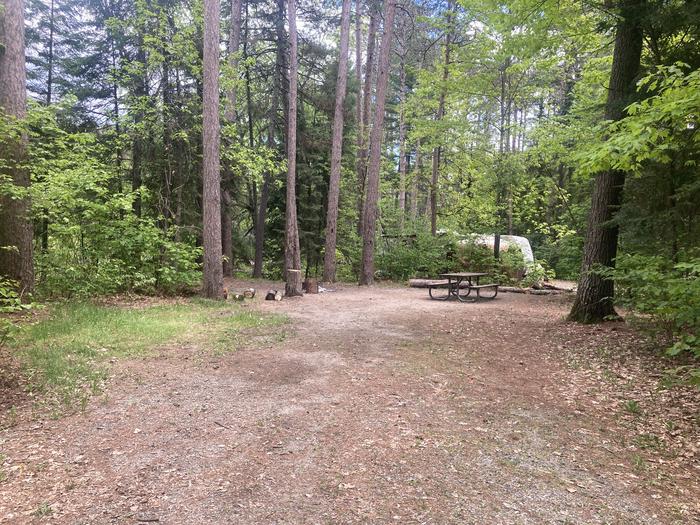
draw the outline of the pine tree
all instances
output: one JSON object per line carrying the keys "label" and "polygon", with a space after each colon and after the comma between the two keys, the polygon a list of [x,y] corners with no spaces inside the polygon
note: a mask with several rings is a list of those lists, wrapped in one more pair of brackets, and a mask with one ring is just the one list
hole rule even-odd
{"label": "pine tree", "polygon": [[204,79],[203,102],[203,243],[204,247],[203,296],[214,299],[224,298],[221,253],[221,187],[219,149],[220,132],[219,113],[219,27],[220,5],[219,0],[204,0],[204,52],[203,69]]}
{"label": "pine tree", "polygon": [[[618,170],[609,170],[597,175],[594,181],[592,200],[584,249],[582,269],[576,299],[569,315],[570,320],[587,323],[599,322],[616,315],[614,308],[614,284],[612,280],[601,275],[598,270],[613,267],[617,252],[619,229],[618,225],[611,222],[621,203],[623,186],[625,181],[625,172]],[[635,90],[635,80],[639,71],[644,35],[640,23],[640,14],[645,6],[645,0],[623,0],[619,6],[621,17],[617,25],[612,66],[605,112],[606,120],[615,121],[620,120],[625,114],[624,110]]]}
{"label": "pine tree", "polygon": [[[226,165],[222,190],[222,213],[221,217],[222,227],[223,276],[231,277],[233,273],[232,219],[231,210],[233,203],[230,193],[233,182],[232,166]],[[241,29],[241,0],[230,0],[230,19],[228,53],[228,65],[233,72],[237,72]],[[226,98],[225,118],[228,125],[234,125],[237,119],[236,104],[237,93],[235,81],[227,91]]]}
{"label": "pine tree", "polygon": [[384,27],[381,44],[379,62],[379,72],[377,82],[375,111],[373,117],[370,141],[371,149],[367,177],[367,185],[363,213],[363,244],[360,280],[360,285],[368,285],[373,283],[374,277],[374,247],[379,196],[379,175],[381,159],[381,147],[383,134],[384,112],[388,82],[393,30],[393,25],[396,9],[396,0],[386,0],[384,11]]}
{"label": "pine tree", "polygon": [[296,145],[297,123],[297,88],[298,69],[297,46],[296,10],[295,0],[288,0],[289,48],[289,88],[288,111],[287,154],[288,164],[286,186],[285,241],[285,277],[286,285],[285,290],[286,296],[297,296],[302,294],[301,285],[301,262],[296,199]]}
{"label": "pine tree", "polygon": [[[9,118],[11,122],[21,121],[26,115],[26,82],[24,36],[24,0],[1,0],[0,5],[0,117]],[[33,246],[33,232],[28,215],[29,209],[28,197],[20,195],[18,199],[3,193],[0,196],[0,275],[17,282],[22,295],[32,293],[34,285]],[[27,139],[23,132],[0,138],[0,176],[7,176],[14,189],[22,191],[27,189],[30,184],[29,172],[23,164],[27,155]]]}
{"label": "pine tree", "polygon": [[350,6],[351,0],[343,0],[341,19],[339,59],[334,115],[331,157],[331,166],[328,199],[323,280],[330,282],[335,281],[336,267],[336,253],[337,227],[339,192],[340,186],[343,131],[344,105],[347,83],[350,22]]}

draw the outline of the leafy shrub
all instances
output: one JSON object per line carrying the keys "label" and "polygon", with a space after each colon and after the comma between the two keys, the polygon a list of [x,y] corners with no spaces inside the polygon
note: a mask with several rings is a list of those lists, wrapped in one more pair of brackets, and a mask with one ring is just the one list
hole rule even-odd
{"label": "leafy shrub", "polygon": [[558,277],[563,279],[578,280],[581,266],[581,258],[583,251],[583,244],[584,240],[582,235],[572,234],[563,236],[555,240],[544,242],[543,244],[536,247],[539,258],[546,262],[552,269]]}
{"label": "leafy shrub", "polygon": [[[198,260],[202,250],[194,246],[194,239],[185,237],[181,241],[176,239],[176,228],[170,224],[166,230],[162,217],[136,217],[131,210],[137,192],[121,190],[121,175],[112,163],[104,161],[110,157],[93,135],[67,132],[57,125],[55,114],[44,108],[34,108],[30,114],[30,166],[32,181],[33,214],[37,221],[46,221],[49,227],[48,250],[36,254],[38,290],[47,296],[88,296],[126,291],[175,293],[196,284],[200,277]],[[139,196],[146,202],[150,197],[148,192],[141,188]]]}
{"label": "leafy shrub", "polygon": [[526,269],[526,273],[524,277],[520,282],[520,286],[525,287],[540,287],[545,281],[554,277],[554,271],[550,269],[544,261],[534,261],[536,262],[527,264]]}
{"label": "leafy shrub", "polygon": [[522,253],[519,248],[512,246],[507,250],[501,251],[499,259],[496,263],[496,269],[499,276],[499,283],[504,284],[510,283],[515,284],[519,283],[525,274],[527,267]]}
{"label": "leafy shrub", "polygon": [[174,241],[172,233],[166,233],[147,221],[129,218],[122,221],[117,220],[86,231],[79,229],[74,232],[52,230],[52,242],[49,252],[36,254],[36,262],[39,288],[44,295],[67,297],[79,296],[83,297],[129,291],[149,294],[157,292],[169,294],[181,292],[196,285],[201,278],[199,259],[202,249],[186,243]]}
{"label": "leafy shrub", "polygon": [[399,281],[415,277],[433,277],[441,273],[459,269],[459,261],[456,257],[456,239],[450,235],[435,236],[422,232],[413,237],[393,238],[380,239],[376,259],[377,277]]}
{"label": "leafy shrub", "polygon": [[698,335],[700,328],[700,256],[696,254],[682,258],[682,262],[674,263],[665,258],[657,256],[626,255],[618,257],[613,275],[617,286],[619,303],[630,310],[634,320],[662,338],[667,346],[667,352],[672,356],[686,351],[700,358],[700,339]]}
{"label": "leafy shrub", "polygon": [[341,282],[351,282],[356,281],[360,271],[361,249],[361,239],[353,230],[346,234],[346,238],[342,245],[338,245],[336,252],[336,279]]}
{"label": "leafy shrub", "polygon": [[494,256],[493,249],[473,242],[461,241],[458,248],[460,267],[461,271],[471,271],[488,273],[498,282],[503,285],[517,283],[523,276],[526,266],[522,252],[515,246],[511,246],[506,250],[501,250],[497,261]]}
{"label": "leafy shrub", "polygon": [[[466,268],[478,272],[484,272],[489,273],[494,271],[496,267],[495,260],[492,249],[475,243],[462,241],[458,247],[458,256],[461,268]],[[503,255],[505,251],[500,254]]]}
{"label": "leafy shrub", "polygon": [[20,295],[17,290],[17,283],[0,276],[0,348],[5,344],[12,331],[13,325],[7,315],[29,309],[31,305],[23,303]]}

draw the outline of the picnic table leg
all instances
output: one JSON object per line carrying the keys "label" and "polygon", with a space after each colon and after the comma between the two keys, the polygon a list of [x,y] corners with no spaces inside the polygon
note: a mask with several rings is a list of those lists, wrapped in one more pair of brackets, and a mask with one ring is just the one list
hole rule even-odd
{"label": "picnic table leg", "polygon": [[430,298],[434,300],[438,300],[445,301],[449,300],[452,294],[451,283],[449,278],[448,280],[447,291],[445,296],[441,296],[433,295],[433,289],[429,287],[428,289]]}
{"label": "picnic table leg", "polygon": [[468,285],[466,289],[466,294],[462,295],[460,293],[461,283],[464,282],[464,279],[460,279],[457,286],[456,291],[456,295],[457,299],[461,302],[468,302],[468,298],[471,292],[471,282],[470,278],[465,279],[467,280]]}
{"label": "picnic table leg", "polygon": [[432,288],[428,288],[430,298],[434,300],[436,300],[445,301],[449,299],[451,295],[449,288],[448,289],[446,295],[443,296],[433,295],[433,290]]}

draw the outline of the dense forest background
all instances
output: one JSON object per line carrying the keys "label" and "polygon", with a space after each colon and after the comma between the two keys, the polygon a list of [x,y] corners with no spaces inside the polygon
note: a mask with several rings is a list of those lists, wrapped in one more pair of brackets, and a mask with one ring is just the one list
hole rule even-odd
{"label": "dense forest background", "polygon": [[[290,6],[282,0],[230,0],[220,5],[221,226],[224,276],[240,270],[257,277],[282,278],[285,268],[290,129],[293,133],[300,269],[305,276],[352,281],[432,275],[450,268],[479,265],[509,275],[508,262],[459,242],[473,234],[514,234],[530,238],[538,264],[530,270],[577,280],[582,267],[600,275],[592,286],[616,282],[620,303],[661,320],[677,350],[697,348],[700,200],[698,115],[700,111],[700,4],[681,0],[623,0],[608,2],[562,0],[355,2],[301,1],[295,8],[296,33],[290,38]],[[7,226],[17,202],[29,202],[36,295],[46,297],[69,297],[129,291],[178,293],[201,283],[203,192],[204,5],[201,0],[27,0],[25,37],[28,108],[26,119],[3,118],[0,124],[6,152],[16,137],[26,137],[28,148],[22,166],[31,176],[30,188],[5,175],[1,208]],[[608,254],[596,260],[595,241],[585,235],[604,237]],[[332,186],[332,143],[337,142],[339,180]],[[14,245],[10,228],[0,228],[0,246]],[[340,143],[333,128],[338,104],[341,110]],[[347,96],[338,97],[338,79],[347,84]],[[4,155],[3,174],[16,168]],[[611,85],[627,78],[615,98]],[[348,26],[344,51],[341,22]],[[292,57],[296,82],[289,83]],[[373,158],[379,175],[372,178]],[[290,85],[299,91],[291,100]]]}

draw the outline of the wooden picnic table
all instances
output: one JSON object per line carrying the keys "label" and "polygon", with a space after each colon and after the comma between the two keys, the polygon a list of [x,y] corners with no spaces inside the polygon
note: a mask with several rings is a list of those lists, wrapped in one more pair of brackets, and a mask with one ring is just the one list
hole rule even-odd
{"label": "wooden picnic table", "polygon": [[[480,284],[480,278],[488,275],[487,273],[477,272],[455,272],[440,274],[440,278],[444,281],[434,281],[433,284],[428,286],[430,298],[438,300],[447,300],[453,297],[462,302],[475,301],[481,297],[480,293],[482,289],[492,288],[496,291],[492,298],[495,298],[498,292],[498,284]],[[448,293],[444,296],[434,296],[432,290],[435,288],[446,288]],[[468,298],[472,290],[476,290],[477,297],[469,300]],[[463,294],[459,291],[463,289],[467,292]]]}

